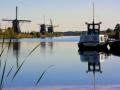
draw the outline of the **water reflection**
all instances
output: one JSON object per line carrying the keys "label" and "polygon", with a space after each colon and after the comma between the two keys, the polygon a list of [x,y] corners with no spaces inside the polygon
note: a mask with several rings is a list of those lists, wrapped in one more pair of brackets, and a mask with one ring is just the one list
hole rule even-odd
{"label": "water reflection", "polygon": [[45,54],[46,50],[46,42],[40,42],[40,45],[41,49],[40,49],[43,54]]}
{"label": "water reflection", "polygon": [[19,60],[20,48],[20,42],[17,38],[15,42],[13,42],[13,55],[15,56],[16,60],[17,69],[19,66]]}
{"label": "water reflection", "polygon": [[[52,38],[47,38],[47,41],[46,39],[42,40],[37,39],[37,42],[26,42],[23,40],[13,40],[15,41],[11,43],[11,46],[9,52],[8,60],[6,65],[5,76],[10,72],[8,79],[4,78],[4,87],[31,87],[35,84],[46,68],[50,65],[54,65],[56,67],[52,69],[49,69],[43,78],[39,84],[41,86],[45,86],[45,87],[49,86],[53,86],[54,87],[50,90],[57,90],[54,88],[57,86],[66,86],[66,90],[81,90],[82,86],[86,86],[87,89],[84,90],[91,90],[91,86],[91,81],[95,81],[92,84],[93,85],[94,85],[94,90],[95,90],[95,85],[97,90],[101,90],[103,89],[99,89],[99,85],[108,85],[119,84],[120,80],[118,79],[120,75],[118,71],[120,63],[119,61],[119,57],[113,56],[113,52],[111,51],[104,52],[94,51],[79,51],[80,57],[80,59],[79,56],[76,52],[78,48],[76,44],[77,43],[71,42],[72,43],[60,42],[54,42]],[[31,52],[33,48],[37,46],[39,44],[41,45],[28,57],[26,61],[22,67],[19,71],[16,77],[13,81],[11,79],[22,63],[24,59]],[[6,57],[7,48],[6,48],[4,54],[3,52],[2,61],[2,69],[4,64],[5,58],[3,57]],[[107,61],[110,54],[111,58],[106,63],[106,59]],[[8,43],[5,43],[3,47],[8,46]],[[93,79],[89,78],[92,74]],[[79,60],[82,62],[80,66]],[[45,90],[49,90],[51,89],[49,88]],[[72,88],[73,85],[75,89]],[[75,87],[77,87],[78,85],[79,89]],[[60,89],[58,90],[62,90],[64,89]],[[110,66],[113,65],[113,67]],[[17,70],[16,68],[17,65]],[[92,87],[93,90],[93,86],[92,86]]]}
{"label": "water reflection", "polygon": [[46,52],[51,54],[52,56],[53,50],[53,45],[54,47],[53,39],[51,37],[49,42],[45,42],[44,40],[44,42],[40,42],[41,52],[44,54],[46,54]]}
{"label": "water reflection", "polygon": [[54,46],[53,42],[48,42],[48,44],[50,51],[49,49],[51,55],[53,52],[53,44]]}
{"label": "water reflection", "polygon": [[97,72],[100,73],[102,73],[101,67],[101,63],[105,61],[108,57],[109,54],[105,52],[93,51],[79,51],[80,58],[81,62],[86,63],[87,63],[88,68],[89,69],[85,72],[88,73],[92,72],[93,74],[94,88],[94,90],[96,90],[95,85],[96,87],[96,79],[95,81],[96,78],[95,77]]}

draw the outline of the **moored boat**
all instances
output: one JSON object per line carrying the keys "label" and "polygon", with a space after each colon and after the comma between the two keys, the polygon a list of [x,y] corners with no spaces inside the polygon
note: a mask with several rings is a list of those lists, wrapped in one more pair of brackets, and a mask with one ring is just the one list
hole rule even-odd
{"label": "moored boat", "polygon": [[100,34],[100,26],[101,22],[97,23],[95,23],[94,18],[94,3],[93,5],[93,22],[91,23],[86,23],[87,27],[88,31],[87,29],[87,34],[86,35],[82,35],[80,36],[80,40],[78,44],[79,49],[99,49],[104,50],[102,49],[107,49],[108,41],[108,36],[106,35]]}
{"label": "moored boat", "polygon": [[118,52],[120,53],[120,40],[111,40],[109,41],[110,51],[115,52],[119,53]]}

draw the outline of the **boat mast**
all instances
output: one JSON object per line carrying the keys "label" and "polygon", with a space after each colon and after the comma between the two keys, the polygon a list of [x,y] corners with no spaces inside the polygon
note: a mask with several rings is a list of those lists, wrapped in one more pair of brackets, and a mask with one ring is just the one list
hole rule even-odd
{"label": "boat mast", "polygon": [[94,90],[96,90],[96,86],[95,77],[95,72],[93,72],[94,84]]}
{"label": "boat mast", "polygon": [[94,2],[93,0],[93,24],[94,22],[94,18],[95,14],[94,11],[95,13],[94,7],[95,9]]}

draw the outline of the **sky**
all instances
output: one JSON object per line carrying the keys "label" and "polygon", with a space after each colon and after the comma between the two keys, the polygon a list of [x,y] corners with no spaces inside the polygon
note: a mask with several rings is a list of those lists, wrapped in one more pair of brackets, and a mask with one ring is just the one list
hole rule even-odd
{"label": "sky", "polygon": [[[0,21],[1,25],[0,26],[3,28],[11,26],[11,23],[9,22],[3,22],[2,19],[14,19],[15,17],[15,7],[17,6],[19,7],[18,18],[19,19],[31,20],[33,22],[29,23],[22,23],[20,24],[21,28],[21,30],[26,32],[35,31],[39,31],[39,25],[37,24],[41,24],[44,23],[44,15],[45,17],[45,22],[46,24],[50,24],[50,17],[52,20],[54,25],[59,25],[59,27],[57,27],[56,26],[55,31],[86,31],[87,29],[85,22],[92,22],[92,4],[93,0],[1,0],[0,3]],[[108,28],[112,28],[113,29],[117,23],[120,23],[120,10],[119,12],[120,6],[120,0],[94,0],[95,4],[95,21],[98,22],[102,21],[101,28],[101,30],[104,30]]]}

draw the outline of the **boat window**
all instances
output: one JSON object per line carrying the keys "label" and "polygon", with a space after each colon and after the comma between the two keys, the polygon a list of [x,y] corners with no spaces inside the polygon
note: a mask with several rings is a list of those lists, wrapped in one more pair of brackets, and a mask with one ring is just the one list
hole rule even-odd
{"label": "boat window", "polygon": [[90,29],[93,29],[93,27],[94,26],[90,25]]}
{"label": "boat window", "polygon": [[104,37],[101,36],[101,41],[104,41]]}
{"label": "boat window", "polygon": [[98,25],[95,25],[95,29],[99,29]]}
{"label": "boat window", "polygon": [[103,41],[102,37],[101,36],[101,41]]}

